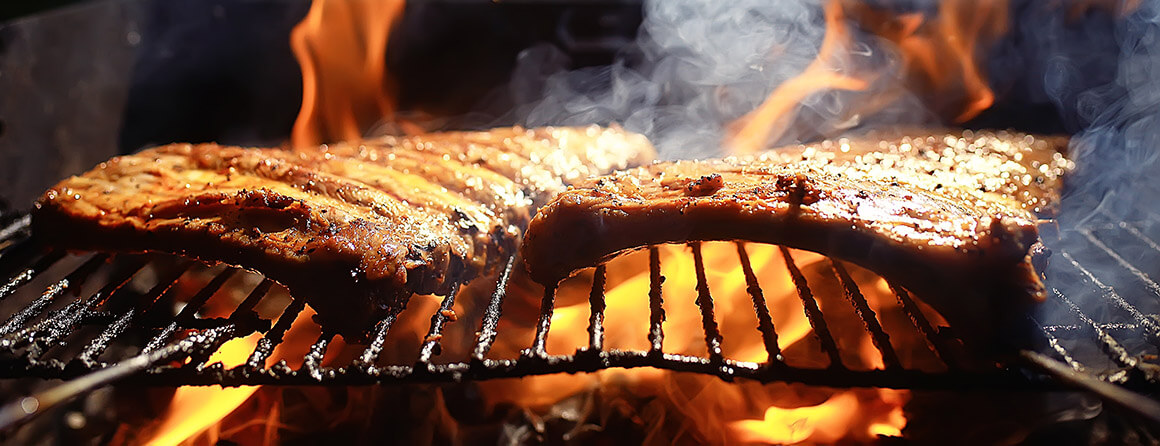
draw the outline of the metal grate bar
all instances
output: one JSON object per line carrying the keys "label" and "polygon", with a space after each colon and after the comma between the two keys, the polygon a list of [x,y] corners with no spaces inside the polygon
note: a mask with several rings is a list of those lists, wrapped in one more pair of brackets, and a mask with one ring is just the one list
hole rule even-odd
{"label": "metal grate bar", "polygon": [[178,281],[193,265],[192,261],[183,260],[182,262],[177,264],[169,275],[165,276],[142,298],[138,304],[134,305],[137,315],[143,315],[149,313],[154,307],[171,289]]}
{"label": "metal grate bar", "polygon": [[403,309],[403,306],[392,306],[385,317],[376,324],[374,331],[375,334],[368,345],[354,364],[357,367],[368,369],[372,368],[381,352],[385,344],[386,337],[391,327]]}
{"label": "metal grate bar", "polygon": [[1160,252],[1160,245],[1150,237],[1144,234],[1133,224],[1125,222],[1120,222],[1119,227],[1128,231],[1155,251]]}
{"label": "metal grate bar", "polygon": [[554,311],[554,303],[557,284],[546,287],[541,302],[540,315],[537,323],[535,336],[531,348],[524,351],[524,355],[534,355],[540,357],[546,357],[546,339],[550,329],[551,321]]}
{"label": "metal grate bar", "polygon": [[[1051,324],[1040,327],[1045,331],[1055,334],[1074,336],[1082,335],[1084,329],[1074,324],[1049,325]],[[1135,334],[1142,330],[1137,324],[1125,323],[1101,323],[1097,322],[1097,326],[1110,333],[1115,332],[1122,332]]]}
{"label": "metal grate bar", "polygon": [[1094,233],[1090,230],[1081,230],[1082,235],[1091,243],[1096,246],[1102,251],[1111,257],[1120,265],[1141,281],[1152,292],[1154,296],[1160,298],[1160,286],[1143,272],[1128,262],[1121,256],[1096,237]]}
{"label": "metal grate bar", "polygon": [[867,301],[859,288],[840,261],[829,258],[832,268],[844,289],[844,295],[853,306],[856,312],[863,322],[865,327],[870,334],[872,343],[878,350],[886,368],[891,369],[901,368],[901,364],[896,352],[890,342],[889,336],[884,330],[877,318],[875,312],[869,306]]}
{"label": "metal grate bar", "polygon": [[162,331],[153,337],[143,351],[150,352],[160,348],[181,325],[193,319],[195,315],[204,305],[238,270],[233,268],[227,268],[219,273],[205,286],[187,302],[185,306]]}
{"label": "metal grate bar", "polygon": [[78,356],[78,360],[87,366],[95,365],[97,359],[108,347],[115,338],[122,334],[136,316],[143,313],[162,295],[169,290],[192,265],[192,261],[184,261],[169,274],[160,279],[140,300],[141,305],[133,306],[127,311],[122,314],[99,335],[88,344],[82,353]]}
{"label": "metal grate bar", "polygon": [[649,293],[650,311],[650,326],[648,336],[650,347],[650,354],[658,355],[662,352],[664,336],[663,323],[666,318],[663,302],[662,287],[664,280],[660,268],[659,249],[655,246],[650,246],[649,251],[650,289]]}
{"label": "metal grate bar", "polygon": [[0,228],[0,247],[2,247],[21,232],[29,227],[31,222],[31,215],[25,215],[2,228]]}
{"label": "metal grate bar", "polygon": [[498,278],[496,287],[486,308],[484,314],[473,351],[473,358],[480,361],[484,359],[496,339],[498,322],[502,314],[502,304],[505,297],[509,278],[514,267],[515,257],[513,256],[508,258],[504,268]]}
{"label": "metal grate bar", "polygon": [[37,258],[46,253],[42,246],[37,246],[27,240],[15,240],[7,242],[0,243],[0,272],[4,277],[9,278],[19,270],[25,269]]}
{"label": "metal grate bar", "polygon": [[749,257],[742,242],[737,242],[736,247],[747,285],[747,291],[751,298],[758,321],[759,330],[762,335],[763,343],[768,355],[768,363],[773,364],[779,364],[784,365],[784,359],[777,341],[777,334],[762,290],[758,282]]}
{"label": "metal grate bar", "polygon": [[316,380],[322,380],[324,372],[321,364],[330,342],[336,335],[330,332],[323,332],[315,343],[310,348],[308,353],[305,357],[301,370],[306,372],[309,376]]}
{"label": "metal grate bar", "polygon": [[1113,302],[1128,313],[1137,323],[1145,328],[1151,337],[1160,337],[1160,328],[1155,321],[1143,314],[1132,305],[1125,300],[1111,287],[1105,284],[1087,269],[1078,262],[1067,252],[1062,252],[1061,256],[1065,258],[1072,266],[1082,273],[1084,279],[1100,289],[1104,298]]}
{"label": "metal grate bar", "polygon": [[136,313],[134,310],[129,310],[120,315],[114,322],[109,325],[95,338],[90,341],[83,350],[76,358],[77,361],[87,367],[94,367],[98,365],[96,360],[108,347],[113,340],[126,330]]}
{"label": "metal grate bar", "polygon": [[[1060,343],[1058,338],[1054,334],[1047,330],[1043,330],[1043,334],[1048,343],[1049,346],[1068,366],[1077,371],[1084,371],[1084,366],[1075,359]],[[1037,326],[1043,326],[1043,324],[1033,318],[1032,319]]]}
{"label": "metal grate bar", "polygon": [[252,310],[262,298],[267,294],[274,283],[270,278],[264,278],[247,296],[243,301],[229,316],[226,324],[215,328],[220,329],[220,333],[212,338],[210,343],[201,351],[190,355],[191,360],[189,364],[198,369],[204,368],[209,357],[220,348],[222,344],[238,337],[248,334],[242,327],[247,326],[252,329],[259,318]]}
{"label": "metal grate bar", "polygon": [[253,309],[257,304],[269,291],[275,282],[268,278],[264,278],[249,294],[230,316],[230,319],[236,319],[243,316],[247,313],[252,313]]}
{"label": "metal grate bar", "polygon": [[596,351],[603,350],[604,332],[603,325],[606,306],[605,298],[606,274],[605,264],[600,264],[595,270],[593,282],[589,298],[590,314],[588,329],[589,339],[589,344],[588,349]]}
{"label": "metal grate bar", "polygon": [[273,327],[258,341],[254,350],[246,362],[246,366],[253,369],[258,369],[263,367],[266,361],[273,352],[274,348],[283,342],[285,333],[289,330],[293,323],[304,309],[306,304],[304,300],[295,298],[284,310]]}
{"label": "metal grate bar", "polygon": [[11,333],[26,323],[32,318],[38,315],[58,297],[66,291],[84,282],[109,257],[106,255],[95,255],[61,280],[47,287],[40,297],[27,306],[11,316],[0,329],[0,335]]}
{"label": "metal grate bar", "polygon": [[138,259],[126,269],[123,275],[118,276],[116,280],[112,280],[99,292],[93,295],[90,301],[85,308],[89,310],[93,310],[107,303],[112,297],[147,265],[148,261],[143,258],[137,258]]}
{"label": "metal grate bar", "polygon": [[440,306],[436,313],[432,315],[430,327],[421,347],[419,357],[419,362],[425,364],[429,364],[432,356],[437,355],[441,353],[441,347],[442,331],[449,318],[454,315],[453,306],[457,295],[460,289],[460,284],[452,284],[450,291],[447,296],[443,298]]}
{"label": "metal grate bar", "polygon": [[886,282],[896,296],[901,307],[915,326],[923,335],[932,351],[946,364],[952,368],[958,368],[959,364],[951,352],[951,347],[948,343],[936,330],[911,298],[908,291],[891,281]]}
{"label": "metal grate bar", "polygon": [[787,247],[779,246],[782,255],[795,286],[799,297],[802,302],[807,319],[821,343],[823,349],[829,357],[831,368],[844,368],[836,342],[827,326],[817,302],[812,293],[804,276],[796,264]]}
{"label": "metal grate bar", "polygon": [[714,305],[707,280],[701,247],[700,243],[695,242],[688,245],[692,248],[697,282],[697,297],[696,302],[700,310],[706,346],[708,350],[709,357],[712,362],[721,362],[723,358],[721,345],[722,337],[714,315]]}
{"label": "metal grate bar", "polygon": [[[644,367],[720,376],[727,379],[736,378],[751,379],[763,382],[797,382],[814,385],[838,387],[879,387],[909,389],[952,389],[967,390],[981,387],[1015,389],[1060,389],[1059,383],[1028,376],[1020,369],[974,371],[963,370],[935,373],[916,370],[853,370],[845,368],[810,369],[789,367],[771,368],[754,363],[726,359],[721,363],[714,363],[706,358],[673,354],[652,355],[644,351],[605,350],[585,355],[563,355],[486,361],[470,363],[434,364],[428,369],[396,365],[385,366],[366,373],[350,373],[347,368],[320,367],[316,376],[276,364],[267,371],[256,373],[244,367],[222,370],[210,366],[201,371],[166,368],[159,368],[135,381],[142,385],[266,385],[367,385],[388,383],[449,382],[465,379],[480,380],[551,374],[589,372],[606,368],[635,368]],[[83,369],[58,370],[37,368],[38,376],[53,378],[68,378],[83,375]],[[204,348],[206,344],[198,343],[197,348]]]}
{"label": "metal grate bar", "polygon": [[1024,350],[1021,355],[1024,359],[1065,381],[1096,394],[1106,401],[1128,409],[1144,417],[1154,425],[1160,424],[1160,404],[1151,397],[1131,392],[1123,388],[1099,380],[1092,376],[1080,373],[1041,354]]}
{"label": "metal grate bar", "polygon": [[31,280],[65,256],[65,251],[54,251],[45,255],[30,267],[17,274],[1,287],[0,285],[0,302],[15,293],[17,289],[31,281]]}
{"label": "metal grate bar", "polygon": [[22,243],[21,236],[28,232],[28,227],[32,222],[32,216],[25,215],[6,225],[0,228],[0,259],[7,257],[8,251],[8,247]]}
{"label": "metal grate bar", "polygon": [[0,430],[7,430],[38,414],[83,394],[134,374],[139,373],[160,362],[170,359],[175,359],[197,349],[200,343],[213,336],[217,330],[210,330],[206,333],[188,338],[179,343],[151,353],[138,355],[115,364],[70,380],[60,385],[38,393],[32,397],[39,403],[36,410],[28,411],[19,401],[0,407]]}
{"label": "metal grate bar", "polygon": [[1117,341],[1105,331],[1101,328],[1089,317],[1073,302],[1062,294],[1058,289],[1053,287],[1052,291],[1059,301],[1065,304],[1078,319],[1085,324],[1085,326],[1094,331],[1097,340],[1112,360],[1123,367],[1137,368],[1139,361],[1133,356]]}
{"label": "metal grate bar", "polygon": [[50,348],[58,341],[67,337],[80,325],[88,312],[105,301],[114,293],[131,280],[134,275],[144,266],[145,262],[139,258],[136,263],[127,268],[108,282],[105,286],[86,299],[72,301],[62,310],[33,326],[5,336],[0,345],[14,347],[27,342],[32,343],[29,353],[31,357],[38,357]]}

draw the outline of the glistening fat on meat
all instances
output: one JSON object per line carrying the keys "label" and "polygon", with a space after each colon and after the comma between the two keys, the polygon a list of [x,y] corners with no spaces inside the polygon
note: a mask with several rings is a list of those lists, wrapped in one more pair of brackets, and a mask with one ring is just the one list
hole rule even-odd
{"label": "glistening fat on meat", "polygon": [[704,161],[664,162],[584,181],[544,206],[530,224],[522,250],[530,276],[542,284],[553,284],[580,269],[597,264],[624,251],[657,244],[718,240],[749,240],[814,251],[863,266],[905,286],[942,313],[960,335],[977,350],[992,350],[1020,340],[1024,311],[1043,299],[1045,291],[1028,254],[1038,242],[1037,213],[1051,214],[1057,201],[1063,176],[1073,165],[1061,154],[1067,140],[1003,132],[955,134],[924,134],[914,137],[844,140],[788,148],[754,156]]}
{"label": "glistening fat on meat", "polygon": [[154,251],[180,254],[211,262],[223,262],[254,269],[283,284],[315,308],[323,322],[350,335],[360,333],[388,308],[401,306],[412,293],[448,293],[452,286],[493,270],[515,250],[535,209],[573,181],[642,163],[655,155],[645,137],[609,127],[523,129],[516,127],[480,132],[450,132],[411,137],[388,137],[295,151],[186,144],[168,145],[109,160],[86,173],[66,179],[45,193],[33,213],[34,234],[50,244],[67,249],[130,252]]}

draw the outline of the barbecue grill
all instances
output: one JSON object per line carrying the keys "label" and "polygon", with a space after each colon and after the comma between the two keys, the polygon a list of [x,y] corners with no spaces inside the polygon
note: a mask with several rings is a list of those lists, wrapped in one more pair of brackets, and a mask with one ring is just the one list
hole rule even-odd
{"label": "barbecue grill", "polygon": [[[1047,270],[1048,301],[1032,320],[1047,343],[1041,351],[1022,351],[1019,360],[1002,367],[973,364],[952,331],[929,321],[910,292],[891,284],[897,307],[911,320],[906,333],[884,328],[845,263],[824,259],[842,295],[823,295],[802,270],[791,251],[781,247],[778,260],[787,266],[803,311],[830,366],[814,369],[786,363],[762,286],[745,243],[736,244],[736,254],[754,311],[752,320],[770,360],[758,364],[726,358],[700,244],[689,244],[697,287],[666,304],[695,306],[701,317],[705,356],[666,351],[664,325],[662,259],[656,246],[648,249],[649,293],[639,298],[649,306],[649,323],[636,328],[649,346],[638,351],[607,348],[604,333],[608,266],[593,266],[588,291],[587,345],[565,355],[547,352],[558,289],[544,288],[534,330],[516,358],[496,358],[491,350],[511,314],[509,295],[519,259],[509,259],[497,275],[474,281],[488,292],[477,313],[453,314],[459,287],[427,315],[431,323],[412,357],[385,359],[393,326],[414,307],[384,316],[353,359],[325,362],[338,334],[323,331],[294,361],[268,362],[295,322],[308,318],[304,300],[278,298],[277,284],[254,273],[226,266],[210,266],[172,256],[69,253],[44,248],[30,231],[29,215],[0,208],[0,378],[62,380],[49,389],[0,407],[0,427],[11,427],[77,395],[130,378],[139,385],[295,385],[322,386],[456,382],[641,367],[764,382],[791,382],[825,386],[947,390],[997,389],[1043,391],[1082,388],[1160,424],[1160,406],[1148,396],[1160,393],[1160,362],[1156,357],[1160,326],[1160,273],[1140,260],[1160,257],[1160,216],[1145,212],[1126,220],[1104,214],[1074,225],[1040,227],[1045,242],[1054,252]],[[153,141],[225,139],[248,144],[237,128],[258,129],[256,139],[282,137],[298,97],[265,98],[278,105],[279,116],[234,116],[212,123],[230,128],[188,129],[191,119],[170,119],[183,129],[152,125],[145,116],[182,93],[161,82],[168,96],[138,89],[130,91],[125,120],[148,124],[123,128],[119,143],[78,145],[75,153],[63,154],[76,166],[37,165],[38,170],[0,185],[0,195],[22,204],[60,176]],[[842,303],[852,310],[885,364],[883,369],[865,370],[844,366],[842,349],[827,323],[824,301]],[[137,28],[135,20],[147,14],[143,2],[109,2],[101,9],[142,44],[164,47],[167,41]],[[890,343],[891,336],[921,338],[941,367],[936,371],[906,366]],[[231,340],[256,335],[261,337],[243,365],[227,368],[210,359],[214,352]],[[24,131],[35,126],[19,120],[53,122],[55,118],[8,110],[5,128],[12,147],[41,143]],[[558,38],[589,52],[580,64],[605,65],[612,59],[594,48],[620,45],[605,32],[595,40],[573,39],[565,32]],[[244,277],[243,297],[223,315],[208,315],[201,311],[216,293]],[[292,11],[271,19],[286,31],[304,11],[305,1],[223,7],[233,14],[250,7]],[[451,72],[455,67],[399,73],[404,81],[438,91],[450,81],[429,78],[430,71]],[[176,289],[193,273],[208,278],[185,302],[175,302]],[[135,75],[128,70],[129,50],[111,44],[123,64],[115,82],[128,91]],[[7,40],[11,48],[32,48],[50,38],[28,38],[17,25]],[[20,85],[9,78],[6,90],[67,92],[55,85]],[[989,117],[1002,125],[1030,119],[1020,103],[1016,112]],[[467,345],[468,357],[449,359],[440,351],[450,344]],[[45,30],[63,34],[69,22],[45,20]],[[397,58],[405,62],[432,53],[422,46]],[[37,154],[12,153],[17,165],[35,164]],[[485,76],[497,83],[508,78],[510,66]],[[232,108],[211,104],[191,113],[202,115]],[[268,89],[280,92],[299,81],[291,77]],[[114,117],[98,127],[115,130],[125,123]],[[245,78],[246,89],[266,80]],[[511,46],[518,51],[530,43],[516,40]],[[79,112],[73,122],[95,121]],[[638,7],[620,5],[632,15],[639,15]],[[632,35],[636,23],[619,24]],[[102,141],[114,139],[88,136],[79,139]],[[477,6],[463,15],[490,9]],[[80,128],[63,121],[59,127]],[[466,102],[453,97],[443,102]]]}
{"label": "barbecue grill", "polygon": [[[19,401],[0,411],[0,420],[7,425],[86,391],[133,375],[136,383],[155,385],[350,385],[417,382],[448,382],[596,371],[609,368],[647,367],[766,382],[781,381],[840,387],[876,387],[918,389],[1011,389],[1056,390],[1080,386],[1160,422],[1160,405],[1136,392],[1157,392],[1160,376],[1152,344],[1160,331],[1156,316],[1160,285],[1125,259],[1141,253],[1121,253],[1109,248],[1109,240],[1128,237],[1145,249],[1158,250],[1156,221],[1097,224],[1063,231],[1048,240],[1057,252],[1048,271],[1050,292],[1048,319],[1036,320],[1050,347],[1042,352],[1023,351],[1023,362],[1015,367],[976,368],[961,363],[962,347],[948,331],[935,329],[906,290],[891,283],[898,304],[912,322],[914,332],[894,334],[921,336],[946,369],[935,372],[903,367],[884,329],[842,261],[826,259],[884,362],[884,369],[856,370],[843,366],[838,345],[827,326],[814,291],[787,248],[779,248],[804,311],[831,365],[821,369],[790,366],[784,361],[762,289],[743,242],[735,245],[768,359],[764,364],[725,359],[699,243],[689,245],[696,269],[697,288],[683,304],[696,305],[701,315],[707,356],[667,353],[664,347],[661,258],[656,247],[649,248],[650,326],[639,328],[650,344],[647,350],[616,350],[604,348],[605,265],[593,269],[589,300],[588,343],[571,354],[549,354],[546,350],[557,289],[544,289],[535,335],[516,359],[489,359],[488,353],[496,339],[515,259],[509,259],[501,273],[490,279],[495,284],[487,305],[477,317],[456,322],[477,327],[468,361],[437,362],[442,342],[459,342],[445,333],[457,292],[449,293],[430,317],[429,330],[412,362],[386,362],[379,359],[388,335],[400,312],[389,314],[377,323],[360,356],[345,364],[321,365],[335,333],[323,331],[305,354],[301,367],[291,368],[283,361],[266,368],[265,361],[306,307],[302,300],[292,299],[275,318],[261,318],[254,310],[275,284],[262,278],[227,317],[198,317],[198,311],[232,276],[254,274],[229,267],[209,268],[210,279],[175,316],[159,313],[175,283],[197,263],[173,258],[144,293],[127,291],[126,283],[160,260],[136,255],[68,254],[39,247],[29,231],[29,216],[17,214],[0,231],[0,270],[6,274],[0,300],[23,296],[0,328],[0,378],[32,377],[69,380],[31,401]],[[1092,250],[1109,257],[1152,294],[1124,294],[1108,286],[1080,260],[1093,256]],[[257,333],[262,337],[244,365],[228,369],[208,361],[211,354],[229,340]],[[68,293],[94,286],[98,291],[76,298]],[[65,264],[72,268],[45,278],[46,271]],[[48,283],[39,294],[29,285],[39,279]],[[1101,314],[1086,310],[1096,306],[1115,309]]]}

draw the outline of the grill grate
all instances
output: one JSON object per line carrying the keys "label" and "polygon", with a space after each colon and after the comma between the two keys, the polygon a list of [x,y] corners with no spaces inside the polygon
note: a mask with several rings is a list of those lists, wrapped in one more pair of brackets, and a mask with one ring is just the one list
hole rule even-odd
{"label": "grill grate", "polygon": [[[648,249],[649,276],[647,350],[616,350],[605,346],[606,266],[596,266],[588,297],[588,343],[571,354],[553,355],[546,350],[558,293],[556,287],[545,288],[531,344],[514,359],[493,359],[488,356],[500,333],[505,299],[515,261],[508,259],[484,308],[459,322],[477,328],[464,360],[439,363],[448,324],[459,317],[452,312],[459,286],[431,313],[428,328],[412,361],[383,361],[389,334],[405,309],[386,315],[376,326],[358,356],[339,364],[323,361],[337,334],[323,331],[308,348],[299,367],[289,367],[284,360],[267,367],[266,363],[307,308],[304,301],[292,298],[275,316],[264,318],[255,309],[266,302],[275,284],[264,277],[226,317],[206,317],[200,314],[209,300],[233,279],[253,274],[231,268],[208,269],[194,262],[129,255],[80,257],[40,249],[29,236],[27,216],[21,216],[0,229],[0,304],[13,308],[0,329],[0,378],[72,379],[70,386],[90,385],[93,372],[104,373],[107,380],[134,374],[135,383],[165,385],[359,384],[475,380],[620,368],[647,367],[715,375],[727,380],[738,378],[843,387],[854,386],[923,389],[1016,388],[1059,389],[1067,382],[1029,369],[964,367],[961,347],[946,330],[936,329],[907,291],[890,282],[889,287],[914,332],[888,333],[843,262],[826,259],[845,300],[852,308],[886,367],[866,371],[848,368],[809,280],[788,248],[779,249],[811,328],[830,364],[826,368],[806,368],[787,365],[762,287],[744,243],[736,243],[736,252],[768,361],[757,363],[726,359],[700,243],[690,243],[696,274],[696,297],[707,356],[665,352],[662,259],[657,247]],[[1065,276],[1052,287],[1048,305],[1060,309],[1037,317],[1050,347],[1045,353],[1079,372],[1128,389],[1156,391],[1160,370],[1153,362],[1158,334],[1157,308],[1160,304],[1160,286],[1104,241],[1105,231],[1119,230],[1160,255],[1160,248],[1148,233],[1159,228],[1119,222],[1060,239],[1085,245],[1063,245],[1048,274]],[[1127,299],[1082,262],[1084,249],[1101,252],[1150,294]],[[891,335],[919,336],[944,367],[934,372],[905,367],[891,343]],[[257,334],[261,335],[244,364],[228,369],[208,359],[228,341]],[[165,309],[177,306],[175,288],[190,270],[206,270],[211,276],[174,315]],[[130,291],[128,284],[153,270],[156,284],[142,292]],[[42,282],[47,283],[40,294],[23,303],[12,298]],[[44,273],[67,263],[78,265],[55,280]],[[1117,313],[1093,314],[1088,308],[1110,302]],[[97,288],[86,295],[81,288]]]}

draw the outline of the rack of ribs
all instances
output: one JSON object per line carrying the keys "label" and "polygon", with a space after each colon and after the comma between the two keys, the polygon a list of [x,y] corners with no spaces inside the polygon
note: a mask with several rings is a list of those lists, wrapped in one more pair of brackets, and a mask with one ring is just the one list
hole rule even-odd
{"label": "rack of ribs", "polygon": [[361,333],[388,309],[402,307],[412,294],[447,294],[452,286],[490,272],[515,252],[534,210],[573,181],[647,162],[655,153],[645,137],[613,128],[582,128],[507,128],[475,132],[449,132],[410,137],[386,137],[299,150],[253,149],[205,144],[172,144],[114,158],[81,175],[65,179],[44,194],[33,211],[33,235],[53,246],[74,250],[174,253],[210,262],[223,262],[256,270],[281,283],[313,307],[322,322],[344,333]]}

